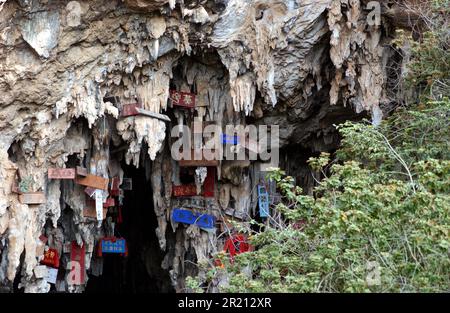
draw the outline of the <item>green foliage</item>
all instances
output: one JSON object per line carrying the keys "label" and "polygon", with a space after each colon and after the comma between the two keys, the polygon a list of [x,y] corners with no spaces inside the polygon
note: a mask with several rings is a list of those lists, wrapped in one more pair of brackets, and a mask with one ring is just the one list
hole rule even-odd
{"label": "green foliage", "polygon": [[426,82],[428,87],[431,87],[436,80],[447,79],[450,73],[450,54],[440,39],[439,33],[429,31],[425,33],[422,43],[410,40],[412,47],[412,60],[408,67],[409,71],[408,80],[411,84],[416,85],[421,82]]}
{"label": "green foliage", "polygon": [[343,137],[342,146],[338,153],[339,158],[344,160],[353,159],[362,163],[367,167],[374,170],[392,171],[401,170],[401,166],[396,155],[389,146],[396,147],[396,152],[405,162],[408,167],[421,160],[433,159],[450,159],[449,121],[450,115],[450,100],[446,98],[444,100],[428,102],[426,109],[419,109],[409,110],[403,109],[387,119],[376,129],[368,123],[355,123],[347,122],[337,127]]}
{"label": "green foliage", "polygon": [[[412,44],[412,58],[406,78],[411,89],[425,86],[420,106],[398,110],[375,129],[369,122],[347,122],[337,127],[342,137],[341,146],[332,162],[328,153],[309,160],[309,164],[316,172],[320,171],[325,178],[316,185],[313,196],[304,195],[299,187],[294,186],[293,179],[280,169],[273,169],[267,177],[276,182],[283,199],[273,210],[282,217],[274,223],[266,223],[262,231],[252,234],[250,240],[256,249],[236,256],[232,264],[224,253],[218,256],[225,268],[206,267],[206,277],[188,279],[190,291],[205,291],[219,276],[228,275],[228,284],[219,287],[224,292],[450,292],[450,138],[449,131],[450,101],[447,96],[448,88],[435,93],[437,84],[445,87],[449,80],[450,62],[448,45],[437,30],[424,34],[423,41]],[[432,2],[439,11],[448,0]]]}
{"label": "green foliage", "polygon": [[[294,186],[292,178],[279,169],[275,169],[267,176],[276,182],[284,199],[275,209],[284,216],[283,222],[276,226],[266,225],[265,230],[250,237],[255,250],[235,256],[234,263],[226,263],[225,269],[209,269],[209,283],[220,272],[226,271],[230,277],[228,286],[220,289],[225,292],[438,292],[449,291],[450,281],[450,240],[449,236],[450,218],[450,162],[448,158],[449,127],[443,127],[444,117],[449,115],[449,101],[443,101],[424,111],[399,111],[377,130],[367,123],[345,123],[338,128],[343,138],[341,148],[337,153],[339,161],[330,167],[330,173],[315,189],[316,197],[302,195],[300,188]],[[324,153],[320,157],[311,159],[309,163],[317,171],[329,165],[330,155]],[[200,291],[202,286],[198,280],[190,279],[193,290]],[[399,160],[403,160],[413,178],[414,189],[406,169]],[[304,228],[295,228],[294,224],[301,221]]]}

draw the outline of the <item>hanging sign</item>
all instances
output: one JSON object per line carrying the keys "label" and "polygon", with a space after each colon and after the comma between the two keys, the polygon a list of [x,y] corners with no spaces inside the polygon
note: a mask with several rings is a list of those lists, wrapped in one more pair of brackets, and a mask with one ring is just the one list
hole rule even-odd
{"label": "hanging sign", "polygon": [[128,252],[127,253],[127,249],[126,240],[123,238],[117,238],[113,236],[111,237],[106,237],[101,239],[98,251],[98,255],[100,256],[104,253],[110,253],[123,254],[126,256]]}
{"label": "hanging sign", "polygon": [[45,278],[45,279],[48,283],[55,284],[57,279],[58,269],[56,268],[47,267],[47,272]]}
{"label": "hanging sign", "polygon": [[86,176],[88,175],[88,172],[86,168],[79,166],[77,166],[76,169],[76,175],[85,177]]}
{"label": "hanging sign", "polygon": [[40,241],[44,243],[45,245],[47,243],[48,239],[45,235],[40,235],[39,237]]}
{"label": "hanging sign", "polygon": [[111,180],[111,187],[110,194],[113,196],[119,196],[120,191],[119,190],[120,178],[118,177],[113,177]]}
{"label": "hanging sign", "polygon": [[88,196],[92,198],[95,195],[96,189],[91,187],[86,187],[84,190],[84,191]]}
{"label": "hanging sign", "polygon": [[207,170],[207,175],[203,184],[203,193],[204,197],[208,197],[210,198],[215,196],[215,168],[213,167],[208,167]]}
{"label": "hanging sign", "polygon": [[176,106],[188,108],[194,108],[195,106],[195,94],[192,93],[182,92],[174,90],[170,90],[170,99],[173,106]]}
{"label": "hanging sign", "polygon": [[226,134],[222,134],[221,137],[222,144],[224,144],[237,145],[239,142],[239,137],[237,135],[231,136]]}
{"label": "hanging sign", "polygon": [[42,204],[46,202],[45,194],[42,192],[25,192],[27,193],[23,193],[19,194],[19,201],[23,204]]}
{"label": "hanging sign", "polygon": [[179,209],[175,208],[172,213],[172,221],[187,224],[194,224],[201,228],[214,228],[215,222],[215,217],[211,215],[205,214],[195,213],[189,210]]}
{"label": "hanging sign", "polygon": [[[214,167],[219,165],[219,161],[218,160],[214,158],[211,160],[207,160],[204,155],[203,150],[199,149],[196,152],[195,149],[191,149],[191,154],[189,159],[188,160],[184,160],[184,159],[179,160],[179,166],[184,167],[204,167],[202,166],[210,167]],[[216,151],[212,148],[210,152],[212,154],[211,155],[215,156]],[[199,160],[194,159],[197,153],[201,157],[197,157]]]}
{"label": "hanging sign", "polygon": [[85,245],[84,243],[82,247],[78,245],[76,241],[72,241],[71,246],[70,259],[72,263],[71,272],[73,276],[71,278],[71,285],[80,285],[84,284],[85,280]]}
{"label": "hanging sign", "polygon": [[105,208],[115,206],[115,199],[113,198],[107,198],[105,202],[103,203],[103,207]]}
{"label": "hanging sign", "polygon": [[87,174],[86,177],[76,177],[75,181],[77,184],[85,186],[103,190],[107,190],[109,181],[107,178],[99,177],[101,176],[96,176],[91,174]]}
{"label": "hanging sign", "polygon": [[75,179],[75,169],[73,168],[49,168],[48,171],[48,178],[51,179]]}
{"label": "hanging sign", "polygon": [[172,186],[172,193],[174,197],[187,196],[196,196],[197,194],[197,190],[195,184],[187,184],[189,185],[184,185]]}
{"label": "hanging sign", "polygon": [[49,266],[54,268],[58,268],[59,266],[59,256],[57,250],[52,248],[49,248],[44,254],[44,259],[40,261],[41,264]]}
{"label": "hanging sign", "polygon": [[264,185],[258,185],[258,200],[260,217],[264,217],[265,218],[269,216],[269,199],[267,191]]}
{"label": "hanging sign", "polygon": [[140,105],[136,103],[132,104],[129,104],[123,105],[121,113],[121,116],[125,117],[137,115],[139,114],[137,110],[137,108],[140,108]]}
{"label": "hanging sign", "polygon": [[95,203],[96,217],[98,221],[102,221],[104,219],[103,210],[103,194],[101,190],[96,190],[95,195]]}
{"label": "hanging sign", "polygon": [[238,234],[228,239],[225,243],[224,247],[224,251],[229,253],[231,257],[231,261],[233,261],[233,257],[238,254],[250,251],[251,247],[247,240],[245,236],[241,234]]}

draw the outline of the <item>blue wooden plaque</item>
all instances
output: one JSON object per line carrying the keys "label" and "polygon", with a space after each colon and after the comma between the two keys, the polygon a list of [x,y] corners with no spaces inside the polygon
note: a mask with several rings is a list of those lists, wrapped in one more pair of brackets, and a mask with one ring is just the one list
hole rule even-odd
{"label": "blue wooden plaque", "polygon": [[226,134],[222,134],[221,139],[222,137],[222,144],[226,144],[237,145],[239,141],[239,139],[237,135],[231,136]]}
{"label": "blue wooden plaque", "polygon": [[101,243],[102,253],[125,253],[126,251],[126,243],[125,239],[118,239],[114,241],[106,239],[103,239]]}
{"label": "blue wooden plaque", "polygon": [[195,213],[189,210],[177,209],[177,208],[173,210],[172,217],[172,221],[187,224],[194,224],[202,228],[214,228],[215,222],[215,220],[214,216],[213,216],[206,214]]}
{"label": "blue wooden plaque", "polygon": [[264,185],[258,185],[258,201],[259,207],[260,217],[264,217],[264,218],[269,216],[269,199],[267,191]]}

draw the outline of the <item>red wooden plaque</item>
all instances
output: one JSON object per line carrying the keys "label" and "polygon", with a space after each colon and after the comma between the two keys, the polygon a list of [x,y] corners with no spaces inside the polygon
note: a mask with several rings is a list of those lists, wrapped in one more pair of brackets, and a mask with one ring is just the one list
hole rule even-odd
{"label": "red wooden plaque", "polygon": [[119,196],[120,192],[119,190],[120,178],[118,177],[113,177],[111,180],[111,187],[110,194],[113,196]]}
{"label": "red wooden plaque", "polygon": [[115,206],[115,199],[113,198],[107,198],[106,202],[103,203],[103,207],[106,208],[110,207]]}
{"label": "red wooden plaque", "polygon": [[244,235],[238,234],[228,239],[225,244],[224,249],[224,250],[230,254],[230,261],[233,262],[234,260],[234,256],[238,254],[246,252],[251,251],[252,247],[251,246],[248,242],[246,237]]}
{"label": "red wooden plaque", "polygon": [[214,197],[215,195],[215,168],[213,167],[208,167],[207,170],[207,175],[204,182],[203,187],[203,193],[204,197]]}
{"label": "red wooden plaque", "polygon": [[[80,267],[76,267],[75,264],[72,264],[71,273],[73,273],[75,277],[71,277],[72,279],[71,283],[74,285],[80,285],[84,284],[85,278],[85,245],[84,243],[82,247],[78,245],[76,241],[73,241],[71,245],[71,257],[70,255],[71,262],[78,262],[79,266]],[[77,273],[73,272],[77,269],[80,271]],[[79,280],[74,278],[79,277]]]}
{"label": "red wooden plaque", "polygon": [[41,264],[49,266],[54,268],[58,268],[59,266],[59,255],[56,249],[50,248],[44,253],[44,259],[40,261]]}
{"label": "red wooden plaque", "polygon": [[172,192],[174,197],[187,196],[196,196],[197,194],[196,184],[190,184],[188,185],[183,185],[175,186],[175,184],[172,188]]}
{"label": "red wooden plaque", "polygon": [[132,116],[140,114],[139,113],[137,109],[138,108],[140,108],[140,106],[138,103],[134,103],[132,104],[128,104],[124,105],[122,109],[121,116],[125,117]]}
{"label": "red wooden plaque", "polygon": [[40,237],[39,235],[39,239],[45,244],[47,243],[48,239],[45,235],[41,235]]}
{"label": "red wooden plaque", "polygon": [[188,108],[194,108],[195,106],[195,94],[184,92],[177,91],[173,90],[170,90],[170,98],[173,106],[178,106]]}
{"label": "red wooden plaque", "polygon": [[51,179],[75,179],[75,169],[71,168],[49,168],[48,171],[48,178]]}

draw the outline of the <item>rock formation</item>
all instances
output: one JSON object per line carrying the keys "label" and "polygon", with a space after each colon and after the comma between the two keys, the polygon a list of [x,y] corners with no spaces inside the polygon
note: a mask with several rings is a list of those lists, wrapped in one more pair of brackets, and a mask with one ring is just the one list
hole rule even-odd
{"label": "rock formation", "polygon": [[[373,17],[373,2],[361,0],[124,0],[72,1],[3,0],[0,7],[0,285],[4,291],[47,292],[83,292],[92,277],[101,275],[103,263],[97,252],[100,239],[116,234],[118,204],[110,208],[102,220],[85,214],[87,200],[92,200],[78,180],[49,178],[47,169],[84,167],[92,175],[109,179],[118,178],[122,187],[125,179],[143,173],[142,199],[151,213],[148,224],[155,236],[152,240],[142,239],[128,240],[130,252],[140,251],[147,274],[169,282],[161,290],[183,291],[185,276],[196,273],[195,262],[212,262],[212,255],[222,250],[229,228],[223,219],[230,208],[239,223],[245,223],[247,218],[256,214],[257,201],[256,186],[263,178],[260,161],[242,162],[222,161],[207,174],[201,169],[185,174],[171,157],[170,148],[173,141],[169,131],[176,125],[190,125],[195,121],[214,122],[223,127],[228,124],[255,125],[280,125],[281,164],[298,178],[307,177],[305,159],[312,154],[335,149],[339,139],[332,124],[369,115],[376,125],[382,117],[382,108],[390,104],[383,87],[386,83],[386,65],[392,53],[388,45],[390,29],[383,18]],[[181,207],[208,213],[227,226],[207,231],[195,225],[186,225],[172,221],[172,209]],[[72,242],[84,248],[84,281],[72,284],[67,283]],[[41,261],[49,248],[56,249],[61,260],[56,283],[51,283],[42,273]],[[173,187],[183,183],[183,177],[195,177],[197,194],[189,199],[173,197]],[[195,108],[187,110],[173,106],[169,90],[195,94]],[[146,112],[163,114],[170,117],[171,122],[143,115],[123,116],[124,106],[138,102]],[[25,203],[18,198],[26,192],[36,192],[45,197],[45,203]],[[213,175],[213,197],[204,197],[201,193],[208,175]],[[112,195],[109,188],[98,193],[105,200]],[[115,201],[129,201],[126,194],[117,196]]]}

